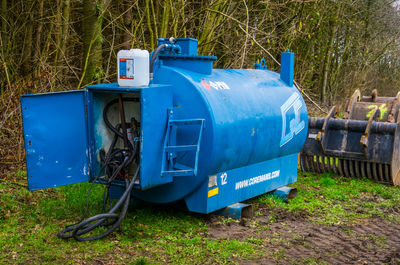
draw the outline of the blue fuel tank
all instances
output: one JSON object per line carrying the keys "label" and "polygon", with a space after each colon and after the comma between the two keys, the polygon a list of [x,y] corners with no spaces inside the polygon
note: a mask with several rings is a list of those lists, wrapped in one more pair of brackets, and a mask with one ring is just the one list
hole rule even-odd
{"label": "blue fuel tank", "polygon": [[[29,189],[37,189],[58,186],[92,179],[100,169],[99,151],[110,143],[111,137],[102,120],[102,113],[106,104],[121,94],[125,97],[137,98],[137,102],[129,103],[125,110],[125,117],[135,116],[140,122],[140,162],[140,177],[131,195],[141,200],[154,203],[166,203],[184,200],[190,212],[209,213],[230,205],[276,189],[296,181],[298,155],[306,139],[308,124],[308,117],[305,102],[293,84],[294,54],[289,52],[281,53],[281,74],[264,69],[213,69],[214,56],[197,56],[197,40],[186,38],[177,40],[171,46],[177,49],[163,49],[154,64],[153,79],[149,86],[144,88],[120,87],[115,83],[89,86],[83,91],[23,96],[22,105]],[[123,192],[123,185],[116,180],[113,184],[111,195],[116,198]],[[159,39],[159,44],[169,44],[169,39]],[[66,143],[64,139],[75,139]],[[62,154],[54,150],[63,150]],[[41,119],[41,126],[36,125]]]}

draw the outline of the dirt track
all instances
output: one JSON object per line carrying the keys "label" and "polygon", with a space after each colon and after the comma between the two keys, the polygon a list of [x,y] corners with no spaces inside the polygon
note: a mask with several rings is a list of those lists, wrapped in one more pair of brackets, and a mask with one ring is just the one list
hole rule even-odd
{"label": "dirt track", "polygon": [[[248,222],[221,224],[217,219],[211,222],[207,235],[212,238],[226,238],[244,240],[251,238],[257,238],[262,242],[260,252],[265,252],[258,260],[239,260],[239,264],[307,264],[311,263],[344,264],[400,264],[400,225],[395,222],[390,222],[378,217],[363,220],[359,223],[354,225],[321,225],[312,223],[306,215],[295,215],[282,211],[274,215],[276,219],[272,223],[268,209],[262,209],[263,214]],[[400,216],[400,206],[393,209]]]}

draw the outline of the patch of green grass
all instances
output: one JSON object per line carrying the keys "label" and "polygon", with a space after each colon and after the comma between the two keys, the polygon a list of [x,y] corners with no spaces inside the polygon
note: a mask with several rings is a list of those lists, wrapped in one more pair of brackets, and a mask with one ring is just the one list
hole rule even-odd
{"label": "patch of green grass", "polygon": [[128,264],[137,265],[146,265],[150,264],[147,259],[143,257],[141,257],[137,258],[134,262],[132,262]]}
{"label": "patch of green grass", "polygon": [[307,213],[316,223],[337,224],[341,224],[356,221],[361,218],[365,218],[373,216],[378,216],[392,221],[394,220],[400,222],[400,217],[385,212],[385,209],[400,205],[400,189],[396,187],[375,183],[367,179],[360,179],[339,177],[326,173],[321,175],[299,172],[298,181],[291,186],[298,188],[298,196],[287,203],[278,198],[268,194],[259,197],[258,202],[266,205],[272,208],[283,208],[295,213]]}
{"label": "patch of green grass", "polygon": [[17,170],[14,175],[16,177],[18,177],[22,179],[26,177],[27,176],[27,172],[24,170]]}
{"label": "patch of green grass", "polygon": [[246,242],[251,243],[257,245],[261,245],[263,244],[263,240],[259,238],[249,237],[251,238],[246,239]]}
{"label": "patch of green grass", "polygon": [[[399,217],[387,210],[400,204],[400,189],[363,180],[337,177],[328,174],[320,175],[307,174],[299,172],[298,182],[292,185],[298,189],[299,195],[288,203],[269,195],[263,195],[254,200],[257,216],[262,215],[266,204],[272,212],[267,221],[259,225],[256,220],[249,220],[248,225],[255,233],[245,238],[233,239],[214,239],[207,237],[208,221],[198,215],[170,209],[141,208],[135,209],[131,208],[121,226],[121,230],[104,239],[91,242],[79,242],[59,239],[56,235],[61,228],[80,220],[86,205],[86,193],[90,183],[84,183],[41,191],[30,192],[26,189],[11,183],[0,183],[0,264],[5,263],[51,264],[58,263],[74,264],[79,263],[106,263],[111,262],[123,264],[164,264],[168,263],[181,264],[218,264],[231,263],[237,260],[250,259],[254,260],[268,252],[274,259],[280,259],[285,256],[285,251],[269,252],[264,248],[286,245],[290,242],[277,234],[273,237],[264,238],[260,237],[260,232],[273,230],[271,224],[278,220],[280,216],[273,214],[276,209],[278,214],[282,210],[297,213],[306,213],[315,223],[340,224],[354,222],[360,219],[376,216],[400,222]],[[94,185],[90,198],[89,216],[100,213],[102,206],[103,185]],[[371,247],[385,247],[385,238],[367,238],[372,242]],[[221,218],[221,225],[237,225],[238,220]],[[295,261],[301,264],[314,264],[312,259]],[[16,176],[24,176],[25,172],[16,172]],[[302,240],[294,236],[293,240]]]}
{"label": "patch of green grass", "polygon": [[[29,192],[27,189],[11,184],[0,183],[0,243],[0,264],[7,263],[49,264],[60,263],[72,264],[97,261],[121,263],[142,264],[163,264],[167,263],[182,264],[200,264],[229,263],[236,258],[252,256],[260,242],[243,241],[232,239],[219,240],[206,238],[208,223],[197,215],[175,210],[146,208],[142,209],[130,209],[119,231],[104,239],[90,242],[77,242],[73,240],[62,240],[56,236],[59,230],[67,225],[80,220],[86,205],[86,193],[90,183],[85,183],[73,185],[42,191]],[[103,185],[94,185],[90,197],[90,216],[101,212],[102,205]],[[226,223],[237,221],[227,219]]]}
{"label": "patch of green grass", "polygon": [[344,113],[342,110],[341,112],[337,113],[337,118],[339,118],[339,119],[343,117]]}
{"label": "patch of green grass", "polygon": [[318,181],[317,183],[322,187],[330,187],[336,185],[336,184],[335,180],[330,177],[329,174],[324,174]]}

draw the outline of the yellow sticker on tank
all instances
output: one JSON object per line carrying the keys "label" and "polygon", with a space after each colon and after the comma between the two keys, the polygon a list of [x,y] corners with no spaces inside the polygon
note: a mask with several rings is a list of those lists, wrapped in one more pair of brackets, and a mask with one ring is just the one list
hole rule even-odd
{"label": "yellow sticker on tank", "polygon": [[215,188],[211,190],[208,191],[208,197],[211,197],[217,195],[219,191],[219,190],[218,186],[217,188]]}

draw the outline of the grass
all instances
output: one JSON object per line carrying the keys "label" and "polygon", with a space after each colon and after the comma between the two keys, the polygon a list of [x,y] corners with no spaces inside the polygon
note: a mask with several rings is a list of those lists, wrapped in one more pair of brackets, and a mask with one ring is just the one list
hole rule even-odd
{"label": "grass", "polygon": [[[148,264],[159,264],[172,263],[176,264],[201,263],[227,263],[234,257],[241,257],[255,253],[256,243],[233,240],[206,239],[207,229],[207,222],[203,217],[176,210],[154,209],[130,209],[129,213],[122,225],[121,231],[101,240],[92,242],[76,242],[72,240],[61,240],[56,235],[62,226],[79,220],[85,205],[86,193],[89,185],[85,183],[57,188],[51,190],[30,192],[24,188],[15,185],[2,183],[0,187],[0,243],[0,264],[12,262],[17,263],[38,263],[45,264],[64,263],[71,264],[98,261],[108,262],[112,260],[117,263]],[[95,186],[92,195],[92,201],[100,202],[102,197],[102,186]],[[89,214],[95,214],[101,210],[101,204],[93,205]]]}
{"label": "grass", "polygon": [[[61,227],[79,220],[84,208],[88,183],[77,184],[43,191],[30,192],[26,189],[12,183],[0,183],[0,264],[9,263],[51,264],[58,263],[74,264],[83,263],[163,264],[167,263],[182,264],[223,264],[245,259],[256,259],[263,254],[262,248],[265,242],[255,236],[244,239],[215,239],[207,237],[207,229],[210,222],[206,217],[176,210],[148,208],[131,209],[123,223],[120,231],[102,240],[91,242],[79,242],[59,239],[56,235]],[[296,214],[305,213],[314,223],[337,224],[354,222],[373,216],[380,216],[392,221],[400,222],[399,218],[387,212],[388,208],[400,204],[400,188],[378,184],[365,180],[342,178],[329,175],[315,175],[299,172],[299,181],[293,185],[299,190],[299,196],[287,203],[268,194],[251,200],[256,208],[260,206],[270,208],[271,212],[285,210]],[[92,192],[91,201],[95,202],[91,207],[90,216],[101,211],[102,185],[96,185]],[[218,219],[223,226],[238,221],[230,219]],[[376,245],[385,246],[385,238],[375,238]],[[276,259],[286,254],[282,250],[273,254]],[[315,260],[305,260],[298,263],[313,263]],[[265,231],[270,229],[267,224],[260,228]],[[274,222],[273,214],[270,222]],[[23,172],[17,172],[23,177]],[[256,211],[256,216],[262,214]]]}
{"label": "grass", "polygon": [[377,216],[393,221],[400,222],[400,218],[395,215],[388,213],[387,209],[400,205],[400,188],[375,183],[367,179],[359,179],[339,177],[335,177],[330,174],[317,175],[308,173],[300,172],[299,181],[292,185],[298,189],[299,195],[288,203],[268,194],[262,196],[258,198],[258,202],[266,205],[272,208],[282,208],[297,214],[307,213],[314,222],[319,223],[323,223],[332,225],[347,224],[356,222],[361,219]]}

